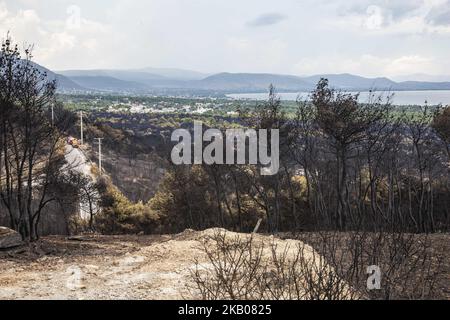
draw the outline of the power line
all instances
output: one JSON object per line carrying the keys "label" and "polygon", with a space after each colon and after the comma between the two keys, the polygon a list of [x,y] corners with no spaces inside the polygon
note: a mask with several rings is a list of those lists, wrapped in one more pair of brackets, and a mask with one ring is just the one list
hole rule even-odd
{"label": "power line", "polygon": [[102,142],[103,138],[97,138],[99,147],[98,156],[98,164],[100,175],[102,175],[102,170],[103,172],[102,167]]}

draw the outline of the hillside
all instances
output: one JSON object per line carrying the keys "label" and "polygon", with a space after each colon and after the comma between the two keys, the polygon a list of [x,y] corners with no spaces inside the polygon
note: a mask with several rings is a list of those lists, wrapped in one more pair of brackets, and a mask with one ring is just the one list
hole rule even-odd
{"label": "hillside", "polygon": [[[109,300],[122,299],[149,299],[154,300],[165,299],[199,299],[200,297],[194,288],[190,275],[195,269],[195,260],[202,264],[203,268],[210,268],[207,257],[201,248],[203,243],[210,240],[219,230],[212,229],[201,232],[188,230],[178,235],[150,236],[90,236],[67,239],[60,237],[48,237],[41,242],[37,253],[33,250],[19,250],[4,257],[0,251],[0,300],[7,299],[105,299]],[[279,254],[289,245],[294,248],[299,241],[275,239],[267,236],[257,235],[255,240],[269,251],[265,254],[270,255],[269,249],[272,242],[279,246]],[[226,235],[232,239],[236,237],[246,238],[250,235],[238,234],[230,232]]]}
{"label": "hillside", "polygon": [[124,91],[129,92],[133,92],[137,91],[144,92],[149,88],[145,84],[137,82],[129,81],[122,80],[107,76],[75,76],[70,78],[73,82],[84,88],[89,88],[94,90],[105,91],[120,92]]}
{"label": "hillside", "polygon": [[370,88],[378,89],[382,90],[391,88],[396,86],[397,83],[387,78],[365,78],[360,76],[356,76],[351,74],[325,74],[323,75],[318,75],[302,78],[306,81],[311,84],[316,84],[321,78],[325,78],[329,80],[331,85],[338,87],[343,90],[348,89],[355,89],[359,88],[363,89]]}
{"label": "hillside", "polygon": [[42,66],[35,63],[32,64],[38,68],[41,72],[45,72],[47,75],[47,79],[50,81],[56,80],[58,87],[59,91],[81,91],[86,90],[86,87],[81,86],[72,80],[67,77],[63,75],[58,74]]}
{"label": "hillside", "polygon": [[59,87],[61,91],[80,90],[91,90],[111,92],[152,93],[168,94],[177,92],[192,93],[196,92],[239,93],[253,93],[266,92],[270,84],[274,85],[279,92],[308,92],[313,90],[318,81],[322,78],[329,78],[330,85],[338,90],[357,91],[382,90],[383,91],[450,90],[450,82],[405,81],[401,82],[396,82],[385,77],[368,78],[346,73],[342,74],[322,74],[305,77],[264,73],[220,73],[208,76],[202,73],[188,70],[165,68],[142,68],[144,69],[126,70],[103,69],[95,70],[71,70],[61,71],[57,73],[48,72],[59,80]]}
{"label": "hillside", "polygon": [[136,71],[154,74],[165,77],[170,79],[179,80],[200,80],[205,78],[208,76],[207,74],[195,71],[182,69],[172,68],[156,68],[148,67],[150,68],[138,69]]}
{"label": "hillside", "polygon": [[208,77],[200,81],[196,84],[199,88],[203,88],[213,90],[218,90],[234,92],[255,92],[266,91],[270,84],[272,84],[280,90],[295,91],[309,91],[314,88],[314,84],[303,80],[299,77],[286,75],[266,74],[234,73],[222,73]]}
{"label": "hillside", "polygon": [[407,82],[402,82],[398,83],[393,86],[393,90],[450,90],[450,82],[431,82],[409,81],[405,81]]}
{"label": "hillside", "polygon": [[[95,235],[66,238],[59,236],[46,237],[37,244],[0,253],[0,300],[20,299],[49,300],[85,300],[89,299],[118,300],[155,300],[202,299],[197,290],[192,276],[195,271],[208,272],[213,266],[202,248],[210,243],[221,229],[210,229],[200,232],[189,230],[177,235],[147,236],[105,236]],[[303,246],[307,261],[319,263],[321,245],[305,244],[301,241],[263,235],[254,235],[255,246],[262,250],[263,259],[269,259],[272,255],[271,248],[275,248],[276,255],[285,255],[288,260],[296,256],[296,247]],[[450,266],[447,258],[444,262],[442,276],[435,280],[441,298],[450,300],[450,285],[447,280],[450,275]],[[449,234],[431,235],[433,247],[446,247],[445,253],[449,253]],[[249,239],[250,235],[226,232],[226,242]]]}

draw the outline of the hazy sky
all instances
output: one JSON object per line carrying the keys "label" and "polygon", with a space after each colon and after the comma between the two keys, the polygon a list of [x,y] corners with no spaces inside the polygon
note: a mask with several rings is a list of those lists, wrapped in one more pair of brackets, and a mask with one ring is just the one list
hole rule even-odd
{"label": "hazy sky", "polygon": [[368,76],[397,76],[420,73],[436,75],[450,75],[450,0],[209,0],[0,0],[0,35],[3,39],[9,29],[17,43],[35,43],[34,60],[54,70],[71,69],[160,67],[186,68],[210,73],[223,71],[236,72],[271,72],[302,75],[346,72]]}

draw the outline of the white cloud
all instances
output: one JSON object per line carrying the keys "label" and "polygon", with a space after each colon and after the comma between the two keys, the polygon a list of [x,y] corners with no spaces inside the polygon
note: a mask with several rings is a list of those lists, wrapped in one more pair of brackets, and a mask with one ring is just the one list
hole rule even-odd
{"label": "white cloud", "polygon": [[450,68],[450,61],[438,61],[435,59],[414,55],[407,55],[394,58],[380,57],[368,54],[355,58],[347,58],[323,56],[312,59],[303,59],[295,65],[295,71],[299,74],[303,74],[308,75],[326,73],[352,73],[367,76],[377,77],[382,75],[390,77],[409,75],[417,73],[432,74],[439,74],[442,70],[443,66]]}
{"label": "white cloud", "polygon": [[372,5],[367,8],[367,17],[365,23],[365,25],[368,29],[373,30],[381,29],[382,26],[384,22],[384,18],[382,10],[379,6]]}
{"label": "white cloud", "polygon": [[9,10],[4,2],[0,2],[0,36],[4,38],[9,31],[15,42],[19,44],[30,45],[34,45],[34,49],[33,54],[37,61],[47,66],[66,65],[68,60],[75,56],[79,59],[89,59],[90,56],[98,54],[95,46],[97,39],[101,39],[107,35],[108,27],[100,23],[81,18],[77,27],[73,23],[72,16],[68,15],[58,20],[45,20],[40,17],[37,11],[30,9],[20,9],[15,12]]}
{"label": "white cloud", "polygon": [[3,20],[7,18],[8,14],[8,10],[5,3],[4,2],[0,2],[0,20]]}
{"label": "white cloud", "polygon": [[[265,72],[302,74],[344,72],[375,76],[417,73],[450,74],[450,24],[446,23],[447,14],[450,10],[450,0],[282,0],[275,12],[273,2],[268,0],[155,0],[141,1],[119,0],[0,0],[0,38],[4,37],[9,29],[14,39],[20,44],[24,42],[36,44],[34,54],[37,62],[55,70],[67,69],[106,68],[177,67],[208,72]],[[254,25],[262,27],[249,27],[249,21]]]}
{"label": "white cloud", "polygon": [[375,0],[370,2],[362,1],[355,7],[348,8],[348,3],[342,4],[339,10],[340,16],[335,19],[327,21],[331,25],[336,26],[342,29],[355,28],[355,30],[362,32],[371,32],[377,34],[395,35],[396,34],[450,34],[450,20],[445,24],[443,20],[448,16],[450,19],[450,0],[438,0],[398,1],[385,1]]}
{"label": "white cloud", "polygon": [[242,58],[238,60],[234,60],[231,67],[234,72],[275,72],[284,66],[288,45],[282,40],[277,38],[267,39],[264,42],[260,39],[252,40],[246,38],[232,37],[227,40],[228,52],[230,56],[234,55]]}
{"label": "white cloud", "polygon": [[273,25],[277,24],[288,18],[286,16],[278,13],[266,13],[268,14],[263,14],[247,22],[247,25],[251,27],[261,27]]}

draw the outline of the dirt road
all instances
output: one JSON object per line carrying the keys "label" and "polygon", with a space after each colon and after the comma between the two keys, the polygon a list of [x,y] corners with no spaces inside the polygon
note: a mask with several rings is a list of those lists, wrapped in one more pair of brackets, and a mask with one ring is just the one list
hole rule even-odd
{"label": "dirt road", "polygon": [[189,250],[184,257],[177,257],[177,266],[173,265],[175,253],[169,255],[167,248],[170,244],[171,237],[91,237],[85,241],[69,241],[59,237],[47,238],[41,242],[43,252],[37,255],[27,252],[3,256],[0,260],[0,299],[180,299],[185,293],[185,278],[191,263],[188,255],[196,254],[195,243],[183,244]]}
{"label": "dirt road", "polygon": [[[154,236],[90,236],[68,239],[61,237],[47,237],[31,247],[20,248],[12,251],[0,251],[0,300],[18,299],[73,300],[93,299],[108,300],[122,299],[129,300],[194,299],[201,298],[194,292],[190,276],[195,267],[195,260],[198,260],[202,267],[208,268],[209,262],[202,249],[204,241],[213,235],[218,229],[211,229],[202,232],[188,231],[178,235]],[[449,259],[444,257],[442,275],[436,284],[441,292],[443,298],[450,299],[450,284],[449,280],[450,270]],[[281,250],[287,247],[294,249],[299,242],[294,240],[284,240],[267,236],[257,235],[256,239],[266,248],[274,244]],[[435,247],[441,247],[444,243],[448,244],[448,237],[444,235],[436,235],[432,240]],[[247,236],[229,233],[233,236]]]}
{"label": "dirt road", "polygon": [[[187,289],[191,271],[195,267],[194,258],[206,263],[206,258],[201,248],[201,241],[215,231],[210,230],[202,232],[187,231],[179,235],[171,236],[122,236],[118,237],[92,236],[70,241],[62,237],[48,237],[42,240],[38,249],[12,252],[0,252],[0,299],[149,299],[173,299],[196,298],[191,289]],[[281,243],[287,243],[282,240],[275,240]]]}

